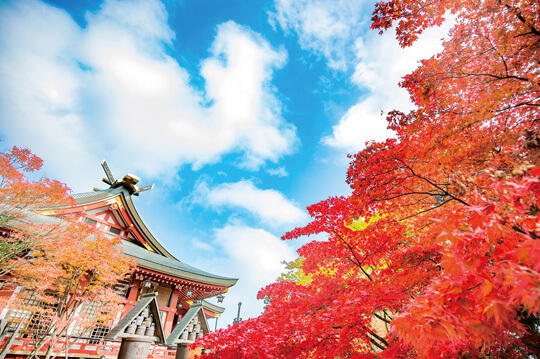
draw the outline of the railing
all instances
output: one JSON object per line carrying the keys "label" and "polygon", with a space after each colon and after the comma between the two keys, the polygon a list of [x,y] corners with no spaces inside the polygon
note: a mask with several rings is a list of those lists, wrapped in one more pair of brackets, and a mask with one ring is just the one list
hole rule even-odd
{"label": "railing", "polygon": [[[102,340],[97,343],[91,343],[77,342],[71,345],[68,349],[68,357],[74,357],[97,358],[104,356],[109,359],[117,358],[120,347],[121,340]],[[33,351],[35,347],[36,341],[30,337],[24,338],[15,338],[10,346],[8,354],[17,355],[26,355]],[[164,346],[155,345],[150,348],[148,359],[170,359],[175,357],[176,349]],[[64,357],[65,342],[59,342],[54,346],[53,353],[60,353],[60,357]],[[0,350],[3,349],[10,337],[6,337],[0,344]],[[44,354],[47,350],[49,346],[45,346],[38,352]],[[91,338],[80,338],[85,339],[93,340]]]}

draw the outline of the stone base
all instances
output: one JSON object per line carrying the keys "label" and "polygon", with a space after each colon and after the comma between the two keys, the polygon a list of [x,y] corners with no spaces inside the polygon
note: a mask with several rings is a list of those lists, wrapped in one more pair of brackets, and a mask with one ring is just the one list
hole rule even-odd
{"label": "stone base", "polygon": [[189,353],[188,344],[177,344],[177,349],[175,359],[188,359]]}
{"label": "stone base", "polygon": [[122,341],[118,356],[118,359],[147,359],[151,345],[155,344],[154,343],[154,339],[150,337],[132,336],[134,337],[128,337],[122,338]]}

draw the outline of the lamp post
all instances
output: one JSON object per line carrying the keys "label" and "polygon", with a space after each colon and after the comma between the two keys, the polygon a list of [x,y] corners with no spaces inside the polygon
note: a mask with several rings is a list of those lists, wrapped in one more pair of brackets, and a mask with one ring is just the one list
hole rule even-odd
{"label": "lamp post", "polygon": [[238,304],[238,310],[237,317],[233,320],[233,324],[236,324],[240,322],[241,320],[242,322],[242,318],[240,318],[240,312],[242,303],[240,301]]}

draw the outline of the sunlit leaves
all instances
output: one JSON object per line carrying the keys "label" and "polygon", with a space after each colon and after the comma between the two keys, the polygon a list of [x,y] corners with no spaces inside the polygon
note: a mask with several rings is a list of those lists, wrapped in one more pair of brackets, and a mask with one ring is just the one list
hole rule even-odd
{"label": "sunlit leaves", "polygon": [[[540,73],[538,69],[540,54],[540,6],[538,1],[526,0],[507,1],[489,0],[428,1],[392,0],[376,4],[371,26],[384,32],[395,25],[397,39],[402,46],[410,46],[425,29],[439,24],[451,14],[455,22],[441,53],[423,61],[417,70],[405,77],[401,85],[408,90],[417,108],[409,113],[394,111],[388,114],[389,128],[396,132],[396,138],[368,143],[365,149],[352,156],[346,179],[354,192],[349,197],[332,197],[308,208],[313,222],[284,234],[284,240],[323,233],[326,239],[310,242],[298,250],[302,257],[301,274],[310,276],[310,281],[282,281],[266,287],[260,294],[272,299],[262,317],[207,337],[200,344],[216,349],[209,357],[226,358],[222,351],[239,358],[265,357],[326,358],[539,358],[540,258]],[[380,320],[390,331],[375,328],[373,318]],[[247,347],[257,348],[257,352],[241,351]]]}
{"label": "sunlit leaves", "polygon": [[[32,317],[39,317],[44,326],[39,328],[40,336],[36,335],[35,348],[60,340],[70,326],[78,326],[83,335],[97,325],[107,325],[122,309],[118,304],[125,301],[113,291],[113,286],[129,272],[134,263],[131,258],[124,257],[117,238],[108,238],[94,228],[73,217],[44,216],[39,213],[60,207],[69,207],[75,203],[66,186],[60,182],[44,178],[34,181],[27,179],[24,172],[33,172],[41,167],[43,161],[28,150],[15,147],[10,151],[0,153],[0,226],[2,230],[0,237],[0,273],[7,285],[17,285],[26,289],[17,293],[9,302],[0,303],[4,308],[25,310]],[[96,303],[98,310],[91,316],[81,308],[86,303]],[[33,305],[25,304],[25,298],[32,292],[35,298]],[[22,317],[27,325],[31,317]]]}

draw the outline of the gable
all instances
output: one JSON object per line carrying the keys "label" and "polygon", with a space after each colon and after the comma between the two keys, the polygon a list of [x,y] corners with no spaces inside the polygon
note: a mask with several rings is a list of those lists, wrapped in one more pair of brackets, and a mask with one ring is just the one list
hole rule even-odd
{"label": "gable", "polygon": [[165,250],[149,232],[136,211],[132,203],[128,203],[121,189],[114,191],[99,191],[74,195],[77,202],[75,206],[71,207],[42,211],[42,214],[49,215],[71,215],[78,216],[80,220],[94,226],[107,236],[119,237],[124,240],[134,243],[148,250],[170,258],[175,258],[169,252]]}
{"label": "gable", "polygon": [[[201,288],[209,296],[217,294],[236,283],[238,279],[219,276],[198,269],[183,263],[176,258],[160,243],[147,226],[133,203],[132,196],[137,196],[141,191],[151,189],[153,185],[138,188],[135,184],[139,181],[135,176],[128,174],[121,180],[114,180],[111,174],[106,171],[108,177],[105,181],[112,187],[104,190],[95,189],[91,192],[74,194],[73,197],[76,201],[76,205],[70,207],[50,208],[39,211],[43,216],[74,217],[95,226],[107,236],[120,238],[125,254],[136,259],[139,267],[143,268],[160,277],[164,275],[170,276],[192,284],[197,288]],[[106,163],[102,163],[106,169]]]}
{"label": "gable", "polygon": [[192,306],[173,330],[166,341],[166,345],[172,345],[178,343],[192,342],[201,337],[209,332],[209,327],[206,318],[204,309],[202,304],[198,303]]}
{"label": "gable", "polygon": [[157,300],[157,293],[143,294],[140,301],[121,319],[117,325],[110,330],[105,339],[111,339],[127,337],[136,335],[149,337],[153,339],[156,343],[161,344],[165,343],[164,331]]}
{"label": "gable", "polygon": [[92,225],[93,223],[99,229],[105,233],[110,233],[125,238],[125,239],[136,240],[136,238],[130,229],[126,221],[118,210],[112,209],[107,206],[83,212],[82,216],[85,222]]}

